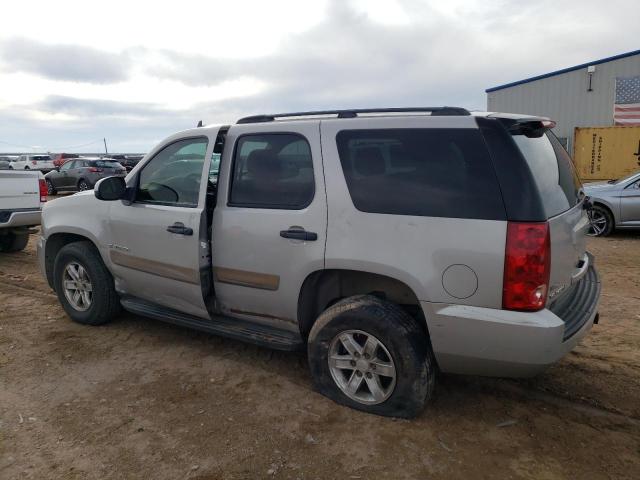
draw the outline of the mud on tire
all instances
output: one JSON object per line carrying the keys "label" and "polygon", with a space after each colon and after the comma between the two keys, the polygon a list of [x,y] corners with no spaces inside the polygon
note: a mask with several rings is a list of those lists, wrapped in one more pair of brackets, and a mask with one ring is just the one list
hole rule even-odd
{"label": "mud on tire", "polygon": [[[315,387],[322,394],[341,404],[360,410],[378,415],[411,418],[419,414],[432,395],[435,382],[436,364],[428,336],[412,317],[398,306],[370,295],[361,295],[344,299],[324,311],[317,320],[311,330],[308,341],[308,351],[309,363]],[[377,339],[390,355],[395,368],[395,384],[389,396],[379,403],[362,402],[347,395],[334,379],[329,362],[330,349],[334,348],[334,340],[347,331],[362,332]]]}

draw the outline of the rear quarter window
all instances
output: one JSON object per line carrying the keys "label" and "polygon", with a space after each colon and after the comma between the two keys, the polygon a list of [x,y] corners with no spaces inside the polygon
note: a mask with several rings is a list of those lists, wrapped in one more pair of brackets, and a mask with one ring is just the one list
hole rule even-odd
{"label": "rear quarter window", "polygon": [[570,157],[558,140],[551,132],[545,132],[541,137],[529,137],[523,134],[511,135],[523,155],[531,171],[542,201],[547,218],[559,215],[579,203],[581,184]]}
{"label": "rear quarter window", "polygon": [[373,130],[344,130],[339,132],[336,138],[339,155],[345,178],[354,206],[359,210],[365,212],[401,215],[502,220],[507,219],[500,190],[490,158],[479,130],[473,129],[377,129]]}

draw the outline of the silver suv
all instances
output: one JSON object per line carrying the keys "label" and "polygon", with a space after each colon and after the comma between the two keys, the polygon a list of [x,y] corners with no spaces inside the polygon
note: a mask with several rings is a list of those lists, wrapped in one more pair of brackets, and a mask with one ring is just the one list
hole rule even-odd
{"label": "silver suv", "polygon": [[432,394],[436,372],[504,376],[529,376],[540,372],[569,352],[596,322],[600,286],[591,255],[584,251],[588,204],[569,157],[550,130],[554,123],[542,118],[506,114],[472,114],[458,107],[306,112],[243,118],[234,125],[196,128],[173,135],[154,148],[125,178],[111,177],[99,181],[95,190],[53,201],[45,206],[38,254],[42,270],[72,320],[97,326],[114,318],[122,308],[141,315],[281,350],[307,349],[314,384],[321,393],[342,404],[376,414],[409,417],[417,415]]}

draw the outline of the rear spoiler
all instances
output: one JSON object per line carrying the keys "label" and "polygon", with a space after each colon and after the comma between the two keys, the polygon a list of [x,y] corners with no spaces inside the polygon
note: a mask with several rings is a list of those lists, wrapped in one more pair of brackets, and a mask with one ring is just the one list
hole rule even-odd
{"label": "rear spoiler", "polygon": [[507,117],[496,115],[491,115],[488,117],[497,118],[512,135],[523,135],[529,138],[538,138],[542,136],[546,130],[550,130],[556,126],[556,122],[546,117],[538,117],[530,116],[518,118],[516,117]]}

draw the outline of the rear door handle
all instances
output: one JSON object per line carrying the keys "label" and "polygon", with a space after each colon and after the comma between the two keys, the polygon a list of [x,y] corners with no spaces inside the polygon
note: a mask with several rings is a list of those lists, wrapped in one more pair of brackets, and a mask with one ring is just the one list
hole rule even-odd
{"label": "rear door handle", "polygon": [[189,236],[193,235],[193,229],[191,228],[185,227],[185,225],[181,222],[175,222],[174,224],[166,228],[168,232],[182,235]]}
{"label": "rear door handle", "polygon": [[318,237],[316,232],[309,232],[303,229],[289,228],[291,229],[280,231],[280,236],[284,238],[294,239],[306,241],[316,241]]}

